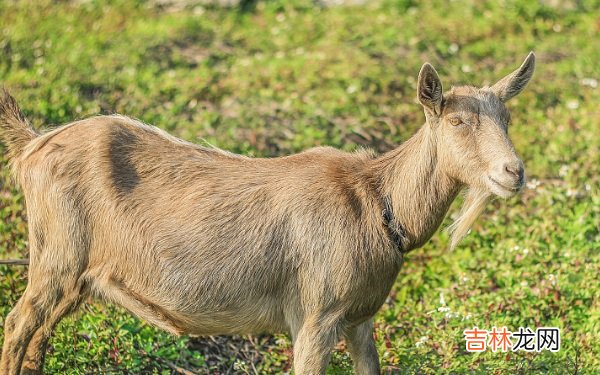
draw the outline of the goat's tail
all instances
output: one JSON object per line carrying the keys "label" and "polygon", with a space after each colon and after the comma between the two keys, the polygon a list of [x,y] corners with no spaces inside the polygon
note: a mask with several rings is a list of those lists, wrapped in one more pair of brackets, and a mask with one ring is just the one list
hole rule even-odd
{"label": "goat's tail", "polygon": [[27,144],[40,135],[29,123],[23,114],[14,98],[3,88],[0,91],[0,141],[5,144],[8,150],[7,154],[9,160],[13,160],[20,155]]}

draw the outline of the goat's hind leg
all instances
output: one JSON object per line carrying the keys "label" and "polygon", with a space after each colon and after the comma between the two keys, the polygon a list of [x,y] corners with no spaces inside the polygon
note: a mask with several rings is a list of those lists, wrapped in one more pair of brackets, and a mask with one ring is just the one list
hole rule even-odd
{"label": "goat's hind leg", "polygon": [[53,275],[43,275],[32,273],[30,277],[27,289],[15,307],[8,315],[5,322],[6,330],[0,365],[0,373],[4,375],[20,374],[26,352],[27,358],[26,369],[30,372],[42,372],[44,353],[40,351],[45,349],[51,328],[55,326],[65,314],[73,310],[81,300],[80,288],[68,287],[68,285],[50,281]]}
{"label": "goat's hind leg", "polygon": [[21,374],[43,374],[43,369],[45,356],[49,339],[53,329],[59,323],[62,318],[77,309],[85,297],[85,293],[78,289],[74,289],[66,294],[51,312],[40,328],[35,332],[27,348],[21,369]]}
{"label": "goat's hind leg", "polygon": [[[44,354],[47,341],[51,330],[65,314],[75,309],[81,301],[85,292],[85,286],[74,257],[64,256],[75,253],[67,251],[70,247],[66,241],[49,245],[47,241],[30,235],[30,241],[31,247],[28,285],[23,295],[5,320],[5,335],[2,356],[0,360],[0,374],[9,375],[21,373],[23,363],[29,372],[41,372],[43,368]],[[36,233],[36,226],[30,223],[30,233]],[[55,235],[54,240],[62,237]]]}
{"label": "goat's hind leg", "polygon": [[35,332],[42,326],[47,315],[49,315],[50,307],[53,303],[49,299],[50,296],[45,296],[36,291],[32,291],[29,286],[17,305],[8,315],[5,323],[6,329],[1,361],[0,362],[0,374],[7,375],[19,374],[21,370],[21,365],[28,345]]}

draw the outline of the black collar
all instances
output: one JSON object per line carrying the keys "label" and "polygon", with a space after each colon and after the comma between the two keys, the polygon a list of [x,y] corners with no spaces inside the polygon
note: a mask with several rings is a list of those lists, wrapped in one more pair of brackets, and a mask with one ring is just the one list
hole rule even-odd
{"label": "black collar", "polygon": [[392,209],[390,198],[386,196],[383,199],[383,208],[382,212],[383,220],[388,232],[389,237],[400,252],[404,252],[403,246],[403,242],[406,238],[406,233],[402,225],[395,220]]}

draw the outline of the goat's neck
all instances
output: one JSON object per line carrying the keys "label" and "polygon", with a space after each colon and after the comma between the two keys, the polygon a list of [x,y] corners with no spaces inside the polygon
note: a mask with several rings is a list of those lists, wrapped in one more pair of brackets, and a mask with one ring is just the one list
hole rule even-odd
{"label": "goat's neck", "polygon": [[437,156],[437,141],[433,132],[429,125],[425,124],[417,133],[402,145],[374,160],[374,176],[379,182],[379,193],[382,199],[389,200],[394,221],[401,226],[405,233],[405,237],[403,241],[403,250],[407,251],[421,246],[430,238],[440,225],[453,201],[461,188],[461,184],[447,176],[443,171]]}

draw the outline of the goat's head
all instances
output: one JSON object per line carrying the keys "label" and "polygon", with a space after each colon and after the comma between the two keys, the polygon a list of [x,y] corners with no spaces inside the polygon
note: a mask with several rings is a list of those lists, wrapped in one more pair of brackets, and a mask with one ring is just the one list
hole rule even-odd
{"label": "goat's head", "polygon": [[521,189],[525,182],[523,163],[517,156],[507,131],[511,116],[503,103],[522,91],[532,76],[535,66],[535,56],[531,52],[519,68],[490,87],[477,88],[470,86],[453,87],[450,91],[443,93],[441,82],[435,69],[427,62],[421,69],[418,80],[418,99],[424,107],[428,125],[430,126],[436,139],[439,162],[448,176],[472,188],[489,192],[505,198],[513,195]]}

